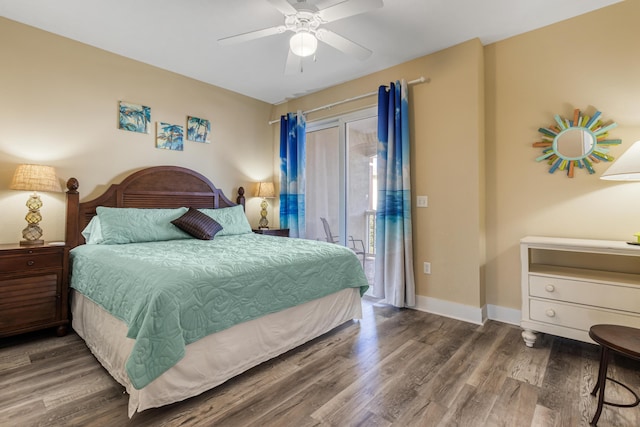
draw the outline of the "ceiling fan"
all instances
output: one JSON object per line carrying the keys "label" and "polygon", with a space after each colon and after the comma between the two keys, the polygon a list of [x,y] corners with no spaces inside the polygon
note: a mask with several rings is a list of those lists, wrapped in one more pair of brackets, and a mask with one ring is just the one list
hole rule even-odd
{"label": "ceiling fan", "polygon": [[217,40],[221,44],[233,44],[282,33],[289,31],[294,33],[290,39],[290,47],[284,73],[289,74],[301,70],[302,58],[314,54],[319,40],[345,53],[353,56],[361,60],[368,58],[372,51],[334,32],[322,27],[324,24],[373,10],[383,6],[383,0],[346,0],[329,7],[321,9],[305,0],[298,0],[294,5],[285,0],[267,0],[285,16],[284,25],[280,25],[227,37]]}

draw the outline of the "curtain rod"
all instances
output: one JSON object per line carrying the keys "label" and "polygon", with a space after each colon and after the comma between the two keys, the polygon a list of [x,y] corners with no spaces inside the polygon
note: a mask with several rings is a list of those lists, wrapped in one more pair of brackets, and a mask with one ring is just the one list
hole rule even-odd
{"label": "curtain rod", "polygon": [[[311,113],[322,110],[329,109],[338,105],[372,96],[378,94],[378,91],[374,91],[367,93],[325,105],[301,112],[305,114]],[[419,83],[430,82],[430,78],[426,78],[422,76],[418,78],[407,83],[409,85],[415,84]],[[268,121],[268,124],[272,124],[279,123],[280,119]]]}

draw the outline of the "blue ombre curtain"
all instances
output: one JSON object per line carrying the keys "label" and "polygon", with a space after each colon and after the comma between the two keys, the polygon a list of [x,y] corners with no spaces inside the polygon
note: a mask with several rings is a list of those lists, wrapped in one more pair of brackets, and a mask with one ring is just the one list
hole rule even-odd
{"label": "blue ombre curtain", "polygon": [[289,113],[285,116],[281,116],[280,125],[280,161],[281,165],[280,176],[280,227],[289,229],[289,236],[305,238],[305,181],[306,159],[306,121],[300,110],[297,114]]}
{"label": "blue ombre curtain", "polygon": [[381,298],[381,302],[400,307],[415,306],[415,285],[413,267],[410,176],[410,145],[407,83],[403,80],[391,83],[389,87],[381,86],[378,93],[378,159],[377,163],[378,191],[376,226],[376,239],[375,284],[372,292],[374,297]]}

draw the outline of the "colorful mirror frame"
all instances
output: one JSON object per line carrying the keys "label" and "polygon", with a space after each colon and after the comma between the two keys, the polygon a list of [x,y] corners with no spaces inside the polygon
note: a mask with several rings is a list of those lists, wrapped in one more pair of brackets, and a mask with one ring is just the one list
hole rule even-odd
{"label": "colorful mirror frame", "polygon": [[621,139],[608,139],[608,132],[618,125],[614,122],[606,125],[600,120],[601,112],[597,110],[592,117],[582,114],[579,109],[575,109],[572,120],[563,118],[558,115],[555,116],[555,123],[548,127],[537,130],[542,134],[542,141],[533,143],[533,147],[542,148],[544,153],[536,158],[536,162],[546,161],[550,167],[548,173],[553,173],[557,170],[566,171],[568,177],[573,178],[575,168],[586,169],[590,175],[594,173],[593,164],[602,161],[612,161],[614,158],[608,154],[608,146],[622,144]]}

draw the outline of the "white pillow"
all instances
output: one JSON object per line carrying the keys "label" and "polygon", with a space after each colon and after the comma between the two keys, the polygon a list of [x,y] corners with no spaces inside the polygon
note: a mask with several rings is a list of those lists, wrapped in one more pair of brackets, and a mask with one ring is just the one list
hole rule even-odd
{"label": "white pillow", "polygon": [[85,240],[87,244],[98,244],[102,243],[103,239],[100,221],[99,216],[95,215],[81,233]]}

